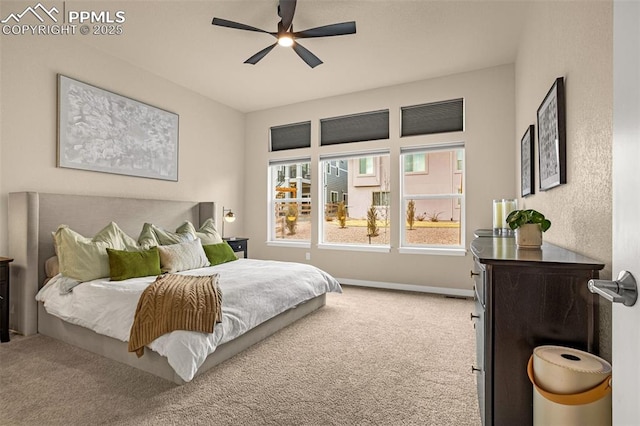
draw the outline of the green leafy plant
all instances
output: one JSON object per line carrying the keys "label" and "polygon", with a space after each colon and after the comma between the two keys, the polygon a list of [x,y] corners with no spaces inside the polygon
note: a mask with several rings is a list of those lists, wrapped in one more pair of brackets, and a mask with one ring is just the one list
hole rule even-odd
{"label": "green leafy plant", "polygon": [[525,224],[539,224],[542,231],[544,232],[550,228],[551,222],[541,213],[537,211],[532,209],[526,210],[514,210],[507,216],[506,221],[510,228],[514,230],[520,227]]}

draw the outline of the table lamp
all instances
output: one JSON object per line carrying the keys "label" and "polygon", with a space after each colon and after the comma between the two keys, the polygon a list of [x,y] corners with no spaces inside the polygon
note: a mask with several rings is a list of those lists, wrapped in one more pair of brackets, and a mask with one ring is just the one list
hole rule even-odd
{"label": "table lamp", "polygon": [[225,209],[223,205],[223,213],[222,232],[222,236],[224,239],[224,226],[225,222],[231,223],[235,221],[236,219],[236,215],[232,211],[232,209]]}

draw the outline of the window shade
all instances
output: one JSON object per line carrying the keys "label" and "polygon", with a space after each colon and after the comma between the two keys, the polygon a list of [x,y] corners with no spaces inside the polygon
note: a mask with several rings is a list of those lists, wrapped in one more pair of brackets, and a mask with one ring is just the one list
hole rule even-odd
{"label": "window shade", "polygon": [[401,137],[409,136],[442,133],[459,131],[463,131],[463,99],[456,99],[447,101],[424,104],[406,107],[401,108]]}
{"label": "window shade", "polygon": [[321,131],[321,146],[346,143],[372,140],[385,139],[389,139],[389,110],[377,111],[345,116],[323,119],[320,121]]}
{"label": "window shade", "polygon": [[311,146],[311,121],[305,122],[279,126],[270,127],[271,139],[271,151],[277,151],[300,148],[307,148]]}

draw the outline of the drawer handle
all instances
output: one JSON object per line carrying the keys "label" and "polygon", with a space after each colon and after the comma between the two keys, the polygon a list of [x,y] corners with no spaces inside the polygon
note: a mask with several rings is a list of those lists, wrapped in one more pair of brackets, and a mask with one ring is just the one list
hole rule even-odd
{"label": "drawer handle", "polygon": [[479,273],[475,273],[472,269],[470,272],[470,278],[473,278],[474,276],[478,276],[481,274]]}

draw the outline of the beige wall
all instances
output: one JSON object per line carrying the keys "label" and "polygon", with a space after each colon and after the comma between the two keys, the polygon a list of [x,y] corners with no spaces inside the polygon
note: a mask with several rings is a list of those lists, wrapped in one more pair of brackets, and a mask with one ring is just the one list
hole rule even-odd
{"label": "beige wall", "polygon": [[[188,200],[212,200],[237,209],[239,219],[232,227],[242,229],[242,205],[244,145],[244,115],[234,110],[113,57],[108,56],[79,41],[78,37],[58,36],[2,36],[1,69],[2,114],[0,124],[2,144],[0,162],[0,252],[7,256],[7,193],[15,191],[29,191]],[[174,182],[60,168],[56,168],[56,150],[57,72],[117,93],[179,114],[179,182]]]}
{"label": "beige wall", "polygon": [[[391,240],[391,253],[377,253],[321,249],[317,247],[317,231],[313,234],[311,249],[267,246],[267,167],[270,156],[268,150],[269,127],[308,120],[312,121],[312,148],[274,153],[273,158],[293,158],[306,155],[311,157],[314,179],[318,178],[317,167],[319,156],[337,149],[348,152],[371,148],[389,148],[391,152],[391,177],[399,176],[399,157],[400,147],[442,142],[464,141],[466,145],[466,245],[471,241],[474,229],[491,226],[491,199],[516,196],[515,174],[513,163],[515,148],[513,141],[515,116],[514,111],[514,67],[507,65],[473,72],[324,99],[247,114],[246,134],[245,231],[251,239],[252,257],[306,262],[304,253],[311,253],[311,263],[325,269],[336,277],[382,283],[395,283],[451,289],[472,289],[472,283],[468,275],[472,264],[471,256],[448,256],[398,253],[399,235],[394,230]],[[401,106],[451,99],[460,97],[465,98],[465,132],[405,138],[399,138],[399,111]],[[390,109],[391,138],[387,140],[346,144],[339,147],[318,147],[318,120],[322,118],[375,110]],[[394,224],[401,220],[397,198],[392,198],[391,219]],[[391,181],[391,192],[397,194],[399,190],[398,178]],[[312,192],[313,201],[318,200],[318,188],[314,183]],[[313,222],[317,222],[318,210],[314,208]]]}
{"label": "beige wall", "polygon": [[[538,192],[538,171],[536,166],[536,194],[521,200],[521,205],[539,210],[552,221],[552,227],[544,235],[545,240],[594,258],[607,265],[600,277],[611,278],[612,240],[612,174],[613,58],[613,22],[612,1],[592,1],[588,2],[533,2],[522,37],[516,63],[516,140],[520,138],[529,124],[536,124],[536,110],[556,77],[565,76],[567,147],[567,184],[544,192]],[[610,303],[601,303],[603,321],[601,345],[604,357],[608,354]],[[519,144],[516,156],[519,164]]]}

